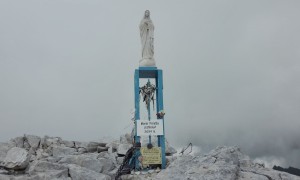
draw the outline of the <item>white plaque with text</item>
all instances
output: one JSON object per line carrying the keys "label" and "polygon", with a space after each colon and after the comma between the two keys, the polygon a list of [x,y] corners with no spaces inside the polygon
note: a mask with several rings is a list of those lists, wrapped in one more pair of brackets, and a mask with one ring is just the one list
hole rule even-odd
{"label": "white plaque with text", "polygon": [[163,135],[163,121],[161,120],[137,120],[137,135],[139,136],[156,135]]}

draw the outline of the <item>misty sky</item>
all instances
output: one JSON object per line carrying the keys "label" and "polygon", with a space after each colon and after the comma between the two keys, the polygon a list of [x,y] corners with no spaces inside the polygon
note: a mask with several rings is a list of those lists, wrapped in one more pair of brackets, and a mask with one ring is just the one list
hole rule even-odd
{"label": "misty sky", "polygon": [[6,141],[13,137],[29,134],[57,136],[72,140],[93,140],[105,136],[116,136],[131,131],[130,111],[134,107],[133,86],[133,74],[141,57],[141,48],[138,26],[145,10],[149,8],[155,28],[155,57],[158,67],[164,70],[164,95],[166,136],[171,144],[180,147],[191,142],[205,150],[220,145],[239,145],[242,151],[254,158],[262,159],[282,165],[300,167],[300,50],[300,0],[255,0],[241,1],[237,0],[177,1],[172,0],[156,1],[142,1],[46,0],[0,0],[0,141]]}

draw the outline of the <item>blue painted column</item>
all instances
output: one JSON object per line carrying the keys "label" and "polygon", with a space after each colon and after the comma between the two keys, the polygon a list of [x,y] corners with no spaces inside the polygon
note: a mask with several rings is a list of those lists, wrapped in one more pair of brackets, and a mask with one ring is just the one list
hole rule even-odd
{"label": "blue painted column", "polygon": [[[157,90],[156,95],[157,113],[163,110],[164,110],[163,103],[163,77],[162,70],[157,70],[157,74],[156,83]],[[160,120],[162,120],[163,126],[163,132],[164,134],[162,136],[158,136],[158,146],[161,147],[162,155],[162,169],[165,169],[166,165],[165,148],[165,135],[164,121],[164,117]]]}
{"label": "blue painted column", "polygon": [[141,137],[137,136],[137,121],[140,120],[140,103],[139,86],[139,70],[137,69],[135,70],[134,79],[134,87],[135,103],[135,122],[136,120],[135,127],[135,142],[140,142],[140,138]]}

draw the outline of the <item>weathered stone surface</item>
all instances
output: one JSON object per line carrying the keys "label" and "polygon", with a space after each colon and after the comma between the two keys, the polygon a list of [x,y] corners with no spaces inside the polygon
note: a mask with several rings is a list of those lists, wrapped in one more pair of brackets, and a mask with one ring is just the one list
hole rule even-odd
{"label": "weathered stone surface", "polygon": [[117,164],[120,165],[121,165],[124,159],[124,157],[117,157]]}
{"label": "weathered stone surface", "polygon": [[143,180],[148,178],[141,175],[137,175],[133,174],[135,175],[128,174],[126,175],[122,175],[121,178],[123,180]]}
{"label": "weathered stone surface", "polygon": [[73,180],[111,180],[111,177],[107,175],[99,173],[96,172],[83,167],[77,166],[79,165],[69,164],[69,173],[72,179]]}
{"label": "weathered stone surface", "polygon": [[117,149],[117,154],[120,155],[125,155],[126,153],[132,146],[131,144],[120,144]]}
{"label": "weathered stone surface", "polygon": [[7,170],[3,169],[0,168],[0,174],[7,174],[9,172]]}
{"label": "weathered stone surface", "polygon": [[76,149],[77,148],[85,148],[86,149],[88,145],[88,142],[84,142],[74,141]]}
{"label": "weathered stone surface", "polygon": [[70,164],[75,164],[79,166],[84,167],[91,170],[99,173],[103,171],[103,168],[104,164],[100,162],[97,158],[98,154],[82,154],[80,155],[70,155],[65,157],[59,161],[59,163]]}
{"label": "weathered stone surface", "polygon": [[87,149],[85,148],[78,148],[78,154],[80,154],[87,153]]}
{"label": "weathered stone surface", "polygon": [[90,142],[88,143],[86,148],[87,152],[97,152],[97,148],[100,147],[105,147],[106,144],[104,143],[92,142]]}
{"label": "weathered stone surface", "polygon": [[[39,141],[39,137],[26,135],[25,138],[18,137],[7,143],[0,143],[0,161],[6,159],[6,165],[10,165],[7,162],[7,155],[18,160],[10,161],[15,163],[21,159],[25,160],[25,166],[22,163],[14,168],[5,170],[0,166],[0,180],[50,180],[54,179],[58,180],[89,179],[113,179],[117,171],[117,167],[123,162],[124,155],[131,146],[131,144],[125,143],[123,144],[118,141],[113,141],[105,143],[92,142],[88,143],[82,142],[78,142],[64,141],[60,138],[56,137],[55,138],[46,136]],[[232,179],[241,180],[255,179],[260,180],[300,180],[300,177],[266,168],[264,165],[253,162],[249,157],[240,152],[240,149],[236,147],[218,147],[205,155],[198,153],[193,153],[186,155],[178,155],[171,149],[172,156],[167,156],[167,169],[163,170],[156,170],[137,172],[137,174],[122,176],[123,179],[150,179],[154,180],[158,179],[171,180],[171,179],[210,180]],[[89,153],[86,148],[91,148],[90,151],[94,151],[97,146],[97,153]],[[16,148],[21,152],[12,155]],[[120,141],[127,142],[127,138],[121,138]],[[7,175],[12,172],[17,173],[14,175]],[[31,157],[31,161],[28,162],[27,157]],[[85,154],[81,154],[76,151],[81,151]],[[28,151],[24,148],[28,148],[32,155]],[[23,148],[15,147],[16,146],[23,146]],[[25,171],[16,171],[21,169]],[[168,142],[166,146],[168,149]],[[108,151],[101,151],[109,149]]]}
{"label": "weathered stone surface", "polygon": [[67,147],[55,146],[57,147],[53,147],[52,154],[53,152],[53,157],[63,157],[67,155],[71,155],[76,153],[77,152],[75,148],[71,148]]}
{"label": "weathered stone surface", "polygon": [[2,163],[5,158],[7,153],[10,149],[14,147],[15,144],[11,142],[7,143],[0,143],[0,164]]}
{"label": "weathered stone surface", "polygon": [[104,158],[109,160],[113,162],[116,167],[117,163],[116,159],[118,155],[115,153],[102,152],[100,153],[99,153],[97,158],[100,159],[100,158]]}
{"label": "weathered stone surface", "polygon": [[0,175],[0,179],[3,180],[11,180],[15,177],[12,176],[1,174]]}
{"label": "weathered stone surface", "polygon": [[39,177],[39,178],[43,177],[47,179],[64,178],[68,178],[68,167],[64,165],[56,163],[53,163],[45,161],[38,161],[36,162],[30,166],[28,174],[33,178],[34,177]]}
{"label": "weathered stone surface", "polygon": [[39,147],[41,139],[40,137],[33,135],[25,135],[25,139],[26,139],[31,148],[36,149]]}
{"label": "weathered stone surface", "polygon": [[72,141],[63,140],[62,143],[67,147],[71,148],[75,148],[75,143],[76,142]]}
{"label": "weathered stone surface", "polygon": [[170,156],[177,153],[176,149],[171,146],[167,140],[165,141],[166,149],[166,155],[169,156]]}
{"label": "weathered stone surface", "polygon": [[132,140],[133,141],[130,134],[128,133],[125,134],[121,136],[120,137],[120,143],[123,144],[132,144]]}
{"label": "weathered stone surface", "polygon": [[38,172],[44,172],[49,170],[53,171],[60,170],[66,170],[69,168],[66,165],[57,163],[53,163],[45,161],[38,161],[36,162],[31,166],[29,170],[29,174],[32,174]]}
{"label": "weathered stone surface", "polygon": [[257,166],[246,156],[240,152],[239,148],[235,147],[218,147],[206,155],[187,155],[179,156],[171,163],[167,169],[162,171],[153,177],[153,179],[163,179],[167,180],[180,179],[188,179],[211,180],[219,180],[228,179],[247,180],[252,179],[263,180],[267,179],[278,180],[287,179],[296,180],[300,180],[300,177],[295,176],[265,168],[262,166]]}
{"label": "weathered stone surface", "polygon": [[17,137],[10,140],[15,144],[16,147],[23,148],[24,146],[24,137],[23,136],[19,136],[21,137]]}
{"label": "weathered stone surface", "polygon": [[7,169],[20,170],[24,169],[28,166],[29,162],[30,156],[26,150],[22,148],[17,147],[13,147],[8,151],[4,160],[3,161],[2,166],[6,167]]}
{"label": "weathered stone surface", "polygon": [[44,139],[44,141],[43,141],[47,147],[52,146],[58,146],[62,143],[59,143],[63,140],[59,137],[51,137],[45,136]]}
{"label": "weathered stone surface", "polygon": [[97,149],[98,154],[99,153],[104,151],[108,151],[109,148],[107,147],[98,146]]}
{"label": "weathered stone surface", "polygon": [[110,148],[108,150],[109,153],[113,153],[116,152],[118,147],[120,143],[116,141],[112,141],[114,142],[107,143],[106,146],[106,147]]}
{"label": "weathered stone surface", "polygon": [[112,160],[104,158],[98,158],[98,159],[102,166],[102,170],[101,172],[106,174],[108,173],[115,168],[114,162]]}

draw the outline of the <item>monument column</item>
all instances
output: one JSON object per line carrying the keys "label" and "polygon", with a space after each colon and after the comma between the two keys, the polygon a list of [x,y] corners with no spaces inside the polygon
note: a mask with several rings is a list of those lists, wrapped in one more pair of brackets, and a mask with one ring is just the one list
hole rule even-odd
{"label": "monument column", "polygon": [[[141,136],[145,137],[149,137],[149,142],[147,148],[152,149],[151,136],[157,136],[157,141],[158,147],[153,147],[159,149],[161,153],[161,167],[163,170],[166,166],[165,147],[165,138],[164,117],[163,94],[163,73],[161,69],[157,69],[156,64],[154,58],[154,26],[150,17],[150,13],[147,9],[141,22],[139,27],[142,47],[142,58],[139,62],[139,68],[135,70],[134,77],[134,84],[135,106],[135,135],[134,139],[136,143],[141,141]],[[140,120],[140,103],[141,98],[140,95],[142,91],[143,100],[147,106],[148,116],[149,116],[147,120]],[[156,97],[155,104],[156,102],[156,113],[157,117],[150,120],[150,112],[151,110],[149,105],[150,101],[154,101],[154,97]],[[148,83],[144,86],[140,88],[140,79],[143,78],[148,79]],[[147,131],[144,125],[148,123],[151,124],[151,121],[156,124],[147,127]],[[155,79],[155,85],[150,84],[150,79]],[[142,144],[142,146],[146,146]]]}

